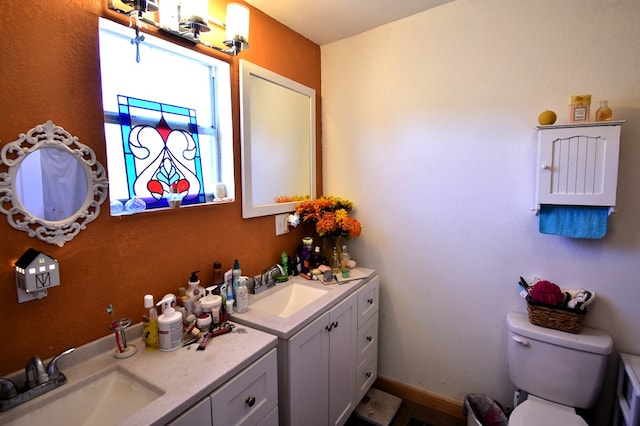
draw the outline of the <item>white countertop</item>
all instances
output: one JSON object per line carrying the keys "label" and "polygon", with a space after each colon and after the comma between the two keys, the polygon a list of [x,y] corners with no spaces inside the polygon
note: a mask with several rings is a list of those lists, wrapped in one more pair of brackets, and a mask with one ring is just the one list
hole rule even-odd
{"label": "white countertop", "polygon": [[[346,281],[340,277],[338,283],[327,285],[319,281],[306,280],[298,276],[290,277],[290,282],[299,281],[317,286],[329,290],[327,293],[289,317],[280,317],[256,310],[251,309],[252,302],[259,300],[269,295],[275,289],[268,289],[258,295],[251,294],[249,298],[249,310],[245,313],[235,313],[231,315],[231,319],[238,323],[273,334],[282,339],[288,339],[315,319],[323,314],[328,309],[354,292],[368,281],[374,275],[375,270],[367,268],[359,267],[352,269],[350,279]],[[288,283],[283,283],[276,286],[285,285]]]}
{"label": "white countertop", "polygon": [[[117,368],[134,375],[163,392],[159,397],[120,424],[125,425],[161,425],[170,421],[251,364],[277,345],[277,340],[275,336],[237,324],[235,329],[244,328],[247,332],[243,334],[234,332],[212,338],[204,351],[196,351],[197,344],[186,347],[170,352],[146,352],[141,337],[141,325],[137,324],[128,330],[128,343],[136,346],[138,352],[127,359],[116,359],[113,355],[115,348],[115,339],[112,334],[78,348],[72,353],[60,359],[59,368],[67,378],[67,383],[43,395],[0,414],[0,424],[4,424],[49,401],[62,396],[67,393],[88,377]],[[9,376],[20,387],[24,381],[24,371],[19,371]]]}

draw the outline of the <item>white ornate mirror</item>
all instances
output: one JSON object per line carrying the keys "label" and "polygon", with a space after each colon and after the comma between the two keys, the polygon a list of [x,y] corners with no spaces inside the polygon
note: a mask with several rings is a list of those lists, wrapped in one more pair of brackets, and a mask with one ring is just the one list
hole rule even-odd
{"label": "white ornate mirror", "polygon": [[283,213],[295,210],[295,202],[276,203],[276,198],[283,196],[309,196],[315,199],[316,177],[316,137],[315,90],[244,60],[240,60],[240,66],[242,161],[242,209],[244,218],[248,218]]}
{"label": "white ornate mirror", "polygon": [[80,142],[67,131],[48,121],[31,129],[25,134],[20,134],[18,139],[3,146],[0,152],[0,211],[7,215],[7,220],[11,226],[43,241],[60,246],[71,240],[92,221],[96,219],[100,211],[100,205],[106,198],[108,185],[103,166],[96,159],[93,150]]}

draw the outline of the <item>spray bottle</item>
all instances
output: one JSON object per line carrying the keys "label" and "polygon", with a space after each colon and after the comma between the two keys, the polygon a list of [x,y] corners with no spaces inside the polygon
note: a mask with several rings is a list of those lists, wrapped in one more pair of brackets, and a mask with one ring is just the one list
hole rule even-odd
{"label": "spray bottle", "polygon": [[158,318],[158,325],[159,349],[162,351],[172,351],[178,349],[182,346],[182,338],[183,334],[182,323],[182,315],[175,310],[175,296],[172,294],[167,294],[161,301],[157,303],[157,306],[162,306],[162,313]]}

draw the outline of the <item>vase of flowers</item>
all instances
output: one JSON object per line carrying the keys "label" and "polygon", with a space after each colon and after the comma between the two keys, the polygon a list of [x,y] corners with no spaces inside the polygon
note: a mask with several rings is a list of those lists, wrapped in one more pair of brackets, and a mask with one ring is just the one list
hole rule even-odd
{"label": "vase of flowers", "polygon": [[361,233],[361,224],[357,219],[350,217],[349,213],[353,207],[353,202],[338,197],[331,196],[315,199],[306,198],[298,201],[295,212],[289,217],[289,223],[295,226],[301,222],[314,224],[314,231],[323,241],[323,250],[326,258],[330,260],[333,247],[337,249],[339,255],[342,249],[342,245],[345,240],[358,237]]}

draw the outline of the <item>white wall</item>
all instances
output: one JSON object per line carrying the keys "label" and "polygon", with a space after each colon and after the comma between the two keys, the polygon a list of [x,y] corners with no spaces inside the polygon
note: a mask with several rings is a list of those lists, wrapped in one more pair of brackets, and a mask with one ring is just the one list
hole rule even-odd
{"label": "white wall", "polygon": [[[354,200],[356,216],[363,224],[363,235],[349,246],[358,262],[377,269],[381,276],[380,375],[459,401],[469,392],[485,393],[510,407],[513,390],[506,367],[506,312],[513,310],[526,312],[525,301],[518,296],[517,277],[543,277],[567,288],[587,287],[598,294],[584,324],[609,331],[614,338],[616,351],[640,354],[640,199],[637,186],[640,178],[640,4],[636,0],[538,0],[458,0],[322,48],[324,192]],[[546,108],[557,111],[560,123],[566,123],[569,95],[592,93],[592,115],[600,99],[608,99],[616,118],[630,121],[623,128],[616,215],[609,220],[608,235],[602,240],[575,240],[538,233],[533,212],[537,115]],[[609,378],[607,396],[615,378]],[[614,356],[610,370],[618,364]]]}

